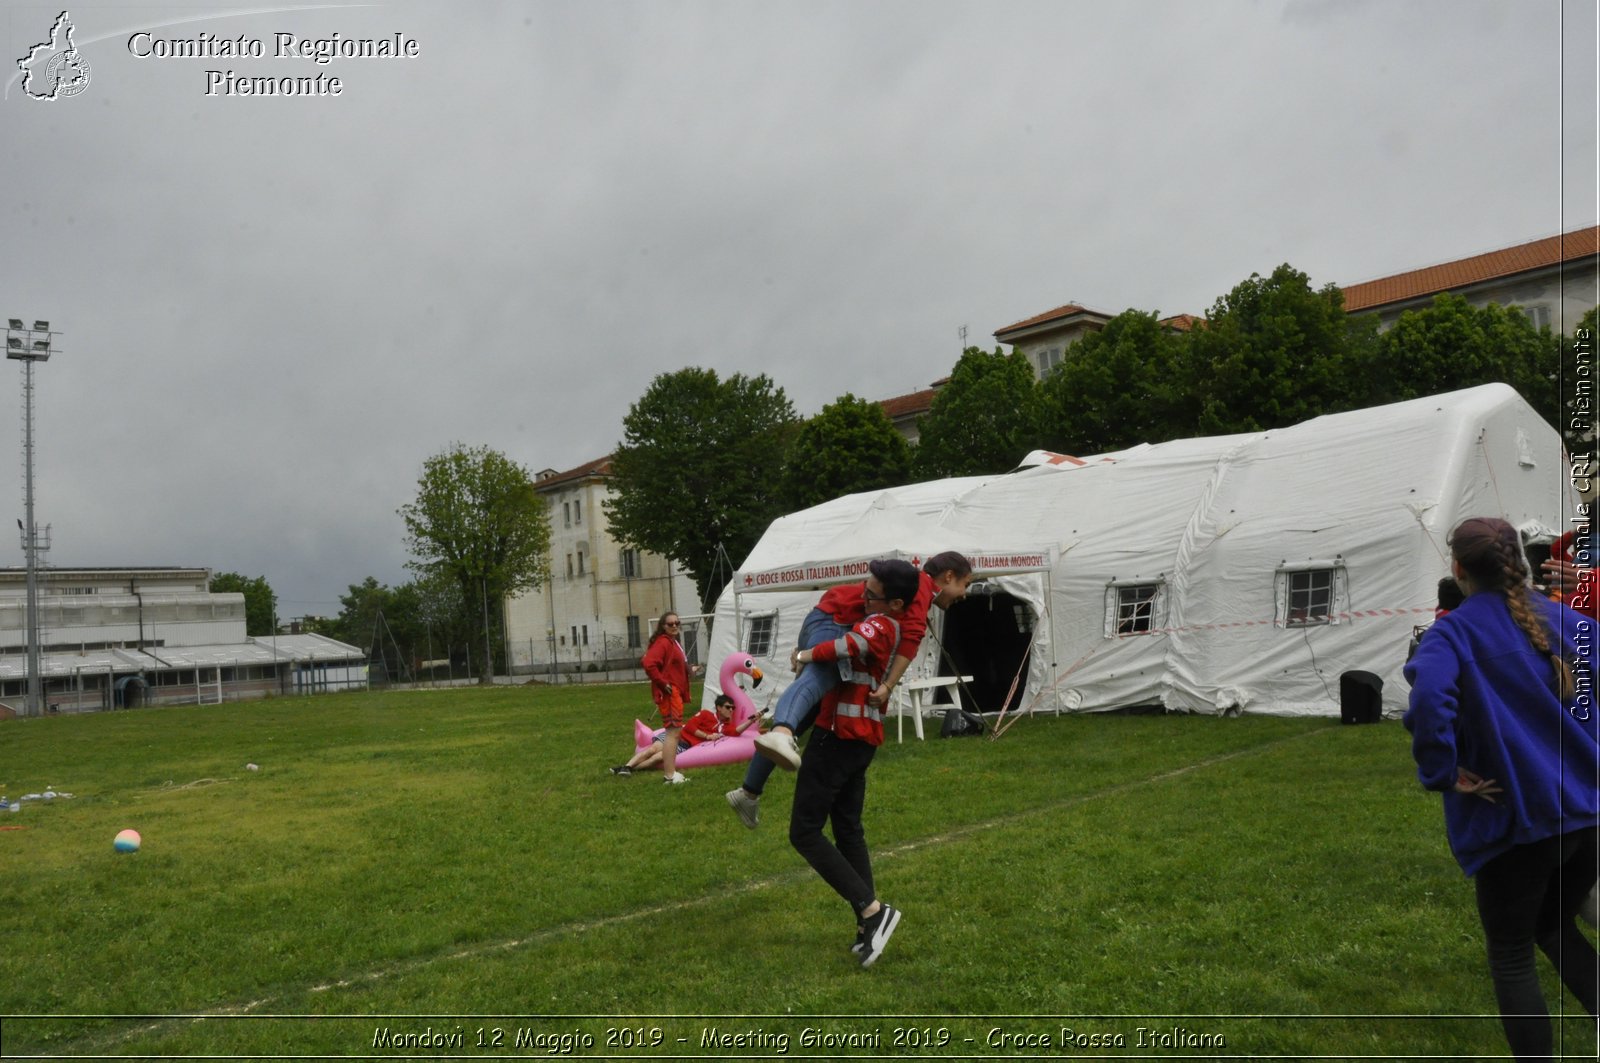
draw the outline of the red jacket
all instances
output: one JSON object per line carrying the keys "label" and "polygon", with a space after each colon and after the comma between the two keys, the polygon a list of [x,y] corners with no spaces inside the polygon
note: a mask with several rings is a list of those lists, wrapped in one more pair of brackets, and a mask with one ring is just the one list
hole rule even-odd
{"label": "red jacket", "polygon": [[653,640],[641,660],[641,664],[652,683],[652,696],[658,707],[666,700],[668,689],[676,689],[683,703],[687,704],[690,698],[689,669],[685,652],[677,640],[663,633]]}
{"label": "red jacket", "polygon": [[861,618],[843,637],[812,648],[812,660],[826,662],[849,660],[853,667],[822,699],[816,722],[817,727],[831,730],[838,738],[865,741],[875,746],[883,743],[883,710],[868,704],[868,695],[882,680],[901,640],[901,630],[895,620],[882,613]]}
{"label": "red jacket", "polygon": [[[1597,602],[1596,569],[1584,566],[1579,573],[1577,585],[1556,598],[1575,611],[1596,619],[1600,619],[1600,601]],[[1551,556],[1556,559],[1576,564],[1579,560],[1574,553],[1576,531],[1567,531],[1552,544]],[[1582,558],[1585,565],[1592,563],[1593,557]]]}
{"label": "red jacket", "polygon": [[[933,579],[924,572],[919,572],[918,591],[899,619],[900,636],[894,655],[910,660],[915,658],[927,628],[927,615],[937,591]],[[839,585],[828,590],[818,603],[818,608],[844,626],[853,625],[865,617],[864,583]]]}
{"label": "red jacket", "polygon": [[720,731],[720,722],[714,709],[703,709],[686,722],[680,736],[681,740],[692,746],[698,745],[707,740],[698,736],[697,731],[715,735]]}

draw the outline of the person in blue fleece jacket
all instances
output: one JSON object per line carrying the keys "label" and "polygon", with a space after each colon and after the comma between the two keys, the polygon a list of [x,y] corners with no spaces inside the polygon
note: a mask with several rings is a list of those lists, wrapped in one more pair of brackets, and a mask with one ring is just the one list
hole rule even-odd
{"label": "person in blue fleece jacket", "polygon": [[1466,875],[1473,877],[1493,983],[1507,1041],[1518,1059],[1549,1055],[1552,1027],[1537,976],[1535,945],[1551,959],[1562,980],[1591,1015],[1599,1012],[1596,950],[1575,924],[1577,909],[1595,882],[1600,853],[1600,748],[1595,699],[1597,621],[1534,594],[1517,529],[1495,517],[1462,521],[1451,536],[1452,572],[1468,597],[1428,630],[1404,671],[1413,688],[1405,720],[1423,787],[1443,793],[1446,832],[1452,852]]}

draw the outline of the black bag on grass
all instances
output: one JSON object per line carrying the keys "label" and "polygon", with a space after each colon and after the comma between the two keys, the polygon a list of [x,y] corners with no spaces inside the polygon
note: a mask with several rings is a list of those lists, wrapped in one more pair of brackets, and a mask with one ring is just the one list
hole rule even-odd
{"label": "black bag on grass", "polygon": [[981,716],[953,706],[948,709],[944,715],[940,736],[946,738],[980,735],[986,732],[985,722]]}

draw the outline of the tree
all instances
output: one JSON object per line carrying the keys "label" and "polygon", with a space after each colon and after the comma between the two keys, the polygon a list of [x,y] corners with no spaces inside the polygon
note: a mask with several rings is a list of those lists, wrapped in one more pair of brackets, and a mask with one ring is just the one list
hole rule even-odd
{"label": "tree", "polygon": [[213,592],[241,592],[245,597],[246,631],[247,636],[268,636],[275,633],[275,595],[264,576],[249,578],[237,573],[226,572],[213,574],[208,588]]}
{"label": "tree", "polygon": [[1145,442],[1156,443],[1191,434],[1193,421],[1186,417],[1175,377],[1182,340],[1161,325],[1157,314],[1128,310],[1068,348],[1064,360],[1039,383],[1040,446],[1077,455],[1105,453]]}
{"label": "tree", "polygon": [[803,509],[843,495],[906,483],[911,469],[911,447],[895,428],[880,404],[845,394],[799,427],[789,448],[780,483],[780,495],[788,510]]}
{"label": "tree", "polygon": [[1492,304],[1474,307],[1461,295],[1448,292],[1435,296],[1430,307],[1403,313],[1378,340],[1378,382],[1382,392],[1377,402],[1399,401],[1494,382],[1509,383],[1553,426],[1561,423],[1558,375],[1561,342],[1546,330],[1538,330],[1519,309]]}
{"label": "tree", "polygon": [[936,394],[929,413],[920,424],[920,439],[913,462],[915,474],[922,479],[1004,472],[1014,468],[1028,452],[1038,447],[1036,432],[1037,390],[1031,367],[1020,352],[1004,353],[998,348],[991,354],[973,346],[965,351],[952,372],[949,383]]}
{"label": "tree", "polygon": [[1375,331],[1374,323],[1346,318],[1341,290],[1332,284],[1313,291],[1306,275],[1283,263],[1266,279],[1255,273],[1215,303],[1206,320],[1189,333],[1183,347],[1183,385],[1194,410],[1194,432],[1205,435],[1258,431],[1290,425],[1327,413],[1353,409],[1369,403],[1366,345]]}
{"label": "tree", "polygon": [[369,576],[362,583],[350,585],[347,594],[340,596],[341,610],[337,617],[320,620],[314,632],[349,643],[389,663],[392,669],[397,662],[410,671],[424,660],[450,658],[465,671],[471,663],[467,657],[470,638],[482,635],[481,611],[476,618],[463,600],[458,586],[447,578],[428,576],[392,588]]}
{"label": "tree", "polygon": [[[546,502],[536,493],[531,475],[521,466],[487,447],[470,448],[458,443],[425,461],[416,499],[399,510],[407,531],[406,542],[414,558],[407,565],[418,574],[446,579],[459,589],[462,602],[481,603],[486,611],[501,612],[494,604],[517,592],[540,585],[548,576],[550,532]],[[492,663],[486,663],[480,682],[492,683]],[[490,662],[492,642],[474,659]]]}
{"label": "tree", "polygon": [[694,579],[701,602],[710,607],[731,575],[729,568],[743,560],[772,520],[782,512],[777,490],[772,490],[796,422],[788,397],[764,374],[753,377],[735,373],[723,382],[714,370],[692,367],[658,376],[624,418],[624,439],[613,453],[611,486],[615,494],[604,503],[614,536],[626,546],[658,553],[681,565]]}

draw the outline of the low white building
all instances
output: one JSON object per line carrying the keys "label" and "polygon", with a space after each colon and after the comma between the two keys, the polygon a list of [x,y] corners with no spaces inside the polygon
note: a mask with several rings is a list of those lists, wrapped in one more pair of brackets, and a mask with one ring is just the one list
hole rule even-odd
{"label": "low white building", "polygon": [[[203,568],[160,568],[49,568],[40,572],[39,625],[45,704],[55,711],[81,711],[174,703],[210,703],[273,694],[366,688],[366,655],[359,649],[316,634],[252,638],[246,635],[244,596],[238,592],[209,592],[210,571]],[[23,714],[27,690],[26,572],[21,569],[0,569],[0,715]]]}

